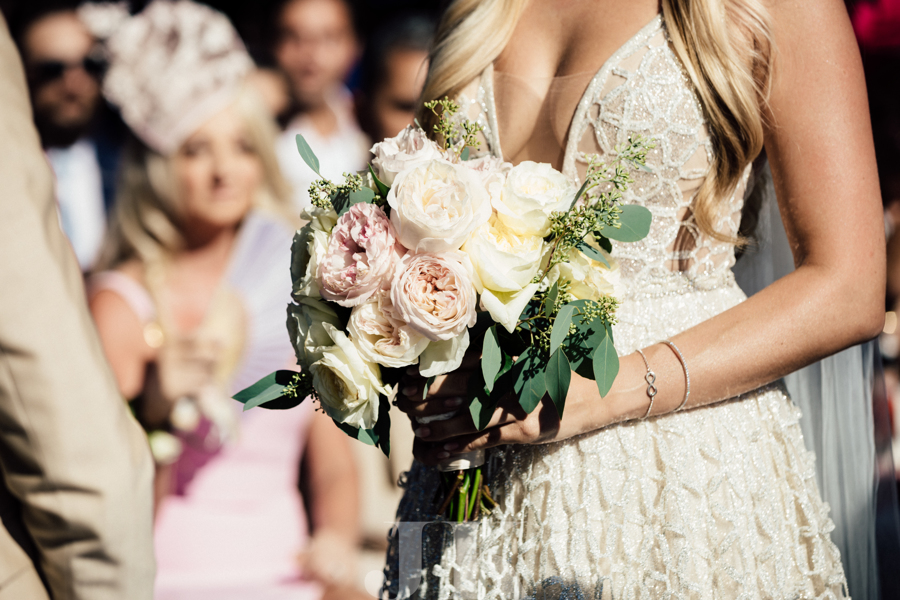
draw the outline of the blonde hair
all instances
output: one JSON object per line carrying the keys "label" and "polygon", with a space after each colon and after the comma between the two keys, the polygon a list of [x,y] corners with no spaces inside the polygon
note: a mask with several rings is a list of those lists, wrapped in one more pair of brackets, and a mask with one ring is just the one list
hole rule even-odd
{"label": "blonde hair", "polygon": [[[737,241],[715,229],[720,204],[736,189],[745,166],[759,154],[763,146],[764,116],[772,58],[772,39],[768,13],[760,0],[662,0],[663,14],[674,51],[681,61],[697,92],[705,111],[714,151],[710,172],[698,190],[693,208],[694,221],[702,232],[719,240]],[[528,0],[454,0],[445,12],[437,31],[423,94],[424,101],[458,96],[462,89],[494,61],[509,41]],[[429,132],[436,118],[428,112],[421,110],[419,118]]]}
{"label": "blonde hair", "polygon": [[[146,264],[158,262],[176,253],[184,247],[184,237],[179,226],[181,209],[174,169],[175,154],[163,155],[153,150],[134,137],[126,147],[121,164],[115,206],[109,230],[97,266],[98,270],[112,269],[126,261],[136,259]],[[254,198],[254,207],[273,212],[290,220],[291,190],[281,172],[275,152],[277,132],[275,123],[255,91],[246,86],[237,96],[233,105],[243,122],[252,147],[263,167],[263,184]]]}

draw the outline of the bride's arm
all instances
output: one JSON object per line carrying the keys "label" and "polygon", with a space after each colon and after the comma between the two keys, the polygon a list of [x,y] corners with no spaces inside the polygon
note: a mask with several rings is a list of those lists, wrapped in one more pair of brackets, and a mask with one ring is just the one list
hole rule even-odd
{"label": "bride's arm", "polygon": [[[683,353],[692,378],[688,408],[713,403],[756,388],[851,345],[875,337],[882,327],[885,275],[883,220],[861,60],[844,5],[840,0],[823,0],[813,3],[773,0],[770,6],[776,52],[765,144],[785,225],[797,269],[739,305],[672,338]],[[467,416],[428,424],[421,439],[439,444],[419,444],[419,457],[434,461],[448,443],[457,445],[453,452],[486,445],[541,442],[564,438],[644,415],[648,404],[644,363],[637,354],[622,357],[620,372],[609,395],[601,400],[594,382],[573,376],[563,421],[558,423],[552,406],[547,402],[527,417],[510,401],[508,410],[498,409],[490,428],[475,433]],[[644,350],[656,375],[658,390],[652,414],[671,412],[681,403],[685,390],[684,372],[676,354],[665,345],[658,344]],[[466,374],[462,371],[436,383],[427,403],[403,402],[411,416],[439,412],[444,400],[463,392]],[[405,385],[414,399],[420,385],[414,380]]]}

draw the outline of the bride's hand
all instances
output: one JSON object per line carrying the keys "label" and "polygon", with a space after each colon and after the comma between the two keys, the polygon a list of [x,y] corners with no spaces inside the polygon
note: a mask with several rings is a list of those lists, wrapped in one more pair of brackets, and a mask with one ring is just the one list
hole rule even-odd
{"label": "bride's hand", "polygon": [[[540,444],[562,440],[607,426],[624,419],[641,416],[647,407],[641,359],[634,355],[620,358],[620,372],[610,393],[601,400],[595,382],[573,374],[564,412],[565,418],[561,420],[552,401],[546,396],[531,413],[525,413],[513,393],[502,398],[486,428],[478,432],[467,407],[468,376],[480,365],[480,355],[466,356],[459,370],[436,379],[423,400],[424,381],[413,366],[401,383],[397,406],[411,418],[416,436],[413,455],[424,464],[434,465],[453,455],[506,444]],[[456,415],[445,419],[431,420],[427,417],[458,411]],[[426,423],[419,422],[424,416]]]}

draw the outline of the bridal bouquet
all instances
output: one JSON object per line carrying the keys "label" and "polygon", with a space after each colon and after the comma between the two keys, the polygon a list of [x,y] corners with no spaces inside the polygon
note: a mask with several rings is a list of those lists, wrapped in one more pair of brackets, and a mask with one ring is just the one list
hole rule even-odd
{"label": "bridal bouquet", "polygon": [[[418,125],[373,146],[374,159],[366,173],[347,175],[341,185],[321,178],[310,187],[311,204],[301,216],[308,222],[295,236],[292,249],[293,302],[287,308],[287,324],[301,371],[278,371],[235,396],[245,407],[291,408],[311,396],[346,433],[389,454],[389,400],[405,369],[414,364],[428,381],[458,368],[469,347],[481,348],[481,369],[471,378],[468,410],[478,429],[486,427],[500,399],[513,393],[524,410],[532,412],[546,395],[562,417],[572,371],[596,381],[602,397],[607,394],[619,369],[610,326],[615,322],[618,265],[611,256],[612,240],[633,243],[649,232],[650,214],[644,207],[620,205],[621,195],[631,181],[628,166],[643,167],[649,144],[638,138],[618,149],[613,164],[590,160],[583,186],[576,190],[569,178],[547,165],[527,161],[515,166],[490,156],[472,158],[480,126],[458,117],[459,106],[447,99],[425,104],[439,118],[433,142]],[[447,497],[439,512],[459,521],[472,519],[494,506],[475,457],[472,468],[445,475]],[[296,136],[299,154],[318,175],[320,163],[302,136]]]}

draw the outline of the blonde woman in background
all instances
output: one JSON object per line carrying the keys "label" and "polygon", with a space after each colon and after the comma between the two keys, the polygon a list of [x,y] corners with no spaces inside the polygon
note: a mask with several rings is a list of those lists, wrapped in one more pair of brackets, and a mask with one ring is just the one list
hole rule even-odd
{"label": "blonde woman in background", "polygon": [[[839,552],[828,536],[834,526],[815,482],[814,457],[805,449],[797,410],[779,379],[793,370],[876,335],[882,328],[885,266],[882,218],[861,63],[842,0],[800,3],[781,0],[600,0],[559,3],[552,0],[455,0],[446,11],[431,58],[424,98],[457,97],[483,127],[486,150],[507,160],[551,163],[577,184],[583,179],[589,153],[607,161],[630,136],[641,135],[656,143],[648,158],[649,172],[637,171],[623,202],[647,206],[654,216],[649,236],[639,243],[613,245],[623,284],[614,335],[621,366],[611,391],[601,400],[595,383],[574,375],[561,421],[548,400],[527,416],[513,396],[502,402],[486,430],[475,432],[469,415],[417,425],[417,418],[446,412],[447,401],[466,394],[466,368],[435,382],[422,402],[423,380],[411,376],[401,384],[403,407],[417,426],[416,463],[409,475],[387,571],[391,597],[443,598],[846,598],[848,592]],[[797,269],[748,299],[731,274],[740,211],[753,163],[765,148]],[[419,522],[433,519],[439,477],[430,464],[478,448],[490,448],[486,471],[499,505],[491,516],[458,531],[452,544],[441,527],[425,528],[424,564],[415,564],[412,546]],[[874,598],[873,570],[862,572],[864,595]]]}
{"label": "blonde woman in background", "polygon": [[294,364],[283,317],[290,290],[288,259],[293,227],[288,217],[289,193],[274,156],[275,127],[261,99],[244,82],[253,65],[226,18],[210,9],[190,2],[154,2],[142,13],[125,21],[108,43],[112,59],[104,91],[136,134],[124,157],[118,204],[99,272],[90,278],[90,303],[105,350],[124,397],[132,399],[136,414],[149,431],[158,462],[156,541],[158,568],[155,597],[162,600],[353,598],[355,593],[343,586],[352,577],[358,496],[352,459],[344,434],[308,403],[293,411],[251,411],[243,414],[231,395],[274,369]]}

